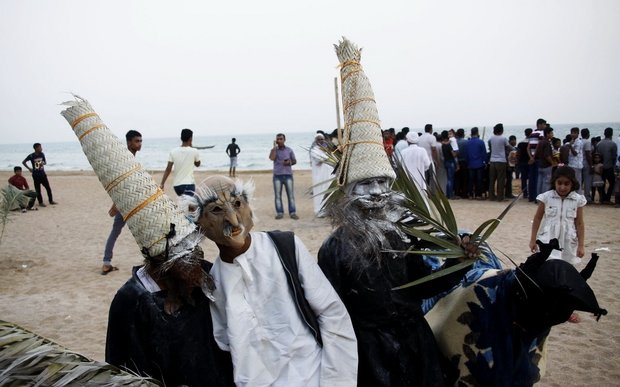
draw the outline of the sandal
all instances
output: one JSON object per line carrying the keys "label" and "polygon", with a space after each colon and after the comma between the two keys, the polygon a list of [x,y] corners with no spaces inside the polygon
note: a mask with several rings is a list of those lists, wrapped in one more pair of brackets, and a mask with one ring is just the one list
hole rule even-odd
{"label": "sandal", "polygon": [[111,272],[114,271],[118,270],[118,267],[117,267],[110,265],[103,265],[101,272],[101,275],[106,275]]}

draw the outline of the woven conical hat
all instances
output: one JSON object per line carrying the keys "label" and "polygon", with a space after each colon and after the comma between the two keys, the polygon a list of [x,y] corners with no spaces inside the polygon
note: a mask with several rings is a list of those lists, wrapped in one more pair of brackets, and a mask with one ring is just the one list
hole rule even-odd
{"label": "woven conical hat", "polygon": [[127,148],[126,143],[122,142],[110,131],[87,101],[76,96],[76,101],[64,102],[71,107],[61,112],[70,124],[79,140],[84,152],[100,181],[122,215],[145,257],[154,257],[166,252],[166,236],[170,234],[171,224],[175,224],[175,234],[169,241],[172,247],[195,230],[195,226],[189,222],[175,204],[160,188]]}
{"label": "woven conical hat", "polygon": [[396,176],[384,148],[378,112],[371,85],[360,64],[361,54],[361,49],[344,37],[341,43],[335,46],[336,53],[340,62],[340,70],[344,117],[345,121],[341,147],[343,153],[338,172],[338,181],[340,186],[374,177],[387,177],[393,180]]}

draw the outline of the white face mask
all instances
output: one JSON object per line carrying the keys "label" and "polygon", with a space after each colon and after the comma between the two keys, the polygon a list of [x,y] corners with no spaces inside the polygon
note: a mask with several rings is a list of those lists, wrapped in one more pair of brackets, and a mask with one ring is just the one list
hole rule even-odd
{"label": "white face mask", "polygon": [[375,177],[356,182],[350,189],[349,196],[353,199],[355,199],[358,205],[363,208],[379,208],[384,207],[391,193],[390,184],[391,186],[391,180],[385,177]]}

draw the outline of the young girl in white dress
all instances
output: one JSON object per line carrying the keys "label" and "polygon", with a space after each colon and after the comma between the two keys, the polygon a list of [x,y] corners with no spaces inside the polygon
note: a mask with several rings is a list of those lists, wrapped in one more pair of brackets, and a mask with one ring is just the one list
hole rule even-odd
{"label": "young girl in white dress", "polygon": [[[529,246],[533,253],[537,251],[536,239],[547,244],[553,237],[558,239],[561,250],[554,250],[548,259],[562,259],[574,265],[579,264],[585,253],[584,242],[584,223],[583,208],[587,202],[584,196],[576,192],[579,188],[579,183],[576,179],[574,170],[567,166],[559,166],[553,174],[551,182],[552,189],[537,196],[538,208],[533,220]],[[569,321],[574,322],[579,322],[579,318],[574,312]]]}

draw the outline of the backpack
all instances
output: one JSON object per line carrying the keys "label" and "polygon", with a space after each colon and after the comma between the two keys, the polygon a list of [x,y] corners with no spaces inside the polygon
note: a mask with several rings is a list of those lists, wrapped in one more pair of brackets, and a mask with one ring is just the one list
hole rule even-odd
{"label": "backpack", "polygon": [[294,236],[294,232],[274,230],[266,233],[274,244],[280,261],[284,269],[288,284],[294,299],[297,309],[302,320],[308,327],[320,347],[323,346],[320,330],[317,318],[305,297],[304,291],[299,279]]}

